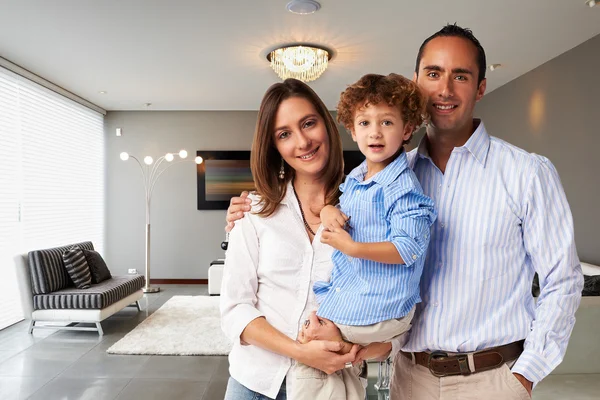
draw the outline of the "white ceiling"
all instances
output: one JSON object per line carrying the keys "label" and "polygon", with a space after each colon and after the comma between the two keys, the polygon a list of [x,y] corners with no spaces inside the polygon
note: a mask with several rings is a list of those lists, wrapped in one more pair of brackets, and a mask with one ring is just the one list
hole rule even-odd
{"label": "white ceiling", "polygon": [[582,0],[361,0],[321,0],[322,8],[315,14],[304,16],[291,14],[285,10],[286,0],[0,0],[0,56],[108,110],[142,110],[149,101],[153,110],[256,110],[266,87],[279,80],[263,56],[277,45],[293,42],[319,43],[335,50],[336,54],[323,76],[311,84],[330,108],[334,109],[340,92],[363,74],[397,72],[411,77],[418,48],[424,39],[450,21],[471,28],[485,47],[489,63],[502,63],[505,67],[488,75],[488,92],[502,85],[600,33],[600,5],[589,9]]}

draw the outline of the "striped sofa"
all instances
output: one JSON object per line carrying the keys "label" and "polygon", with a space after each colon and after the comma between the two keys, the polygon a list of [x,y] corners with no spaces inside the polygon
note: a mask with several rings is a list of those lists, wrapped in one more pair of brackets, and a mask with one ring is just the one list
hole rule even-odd
{"label": "striped sofa", "polygon": [[[92,242],[84,242],[65,246],[28,252],[27,262],[23,262],[23,268],[28,270],[28,274],[23,273],[21,279],[28,278],[29,284],[21,284],[21,291],[27,291],[20,297],[27,299],[24,303],[26,317],[30,316],[30,324],[29,333],[32,333],[34,328],[45,328],[79,330],[89,330],[98,331],[99,335],[104,335],[100,322],[129,305],[135,304],[140,311],[139,299],[143,297],[142,288],[146,282],[143,275],[115,276],[85,289],[76,289],[64,266],[62,254],[76,244],[82,249],[93,250]],[[49,322],[70,322],[69,326],[43,325],[35,325],[40,321]],[[79,323],[94,323],[96,328],[88,327],[73,326]]]}

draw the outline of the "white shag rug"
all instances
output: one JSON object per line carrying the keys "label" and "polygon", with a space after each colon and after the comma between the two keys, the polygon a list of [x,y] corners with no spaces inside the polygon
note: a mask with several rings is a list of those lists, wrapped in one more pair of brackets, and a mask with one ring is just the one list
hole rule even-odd
{"label": "white shag rug", "polygon": [[219,296],[173,296],[167,302],[130,332],[106,351],[111,354],[177,355],[228,355],[232,345],[221,330],[219,306]]}

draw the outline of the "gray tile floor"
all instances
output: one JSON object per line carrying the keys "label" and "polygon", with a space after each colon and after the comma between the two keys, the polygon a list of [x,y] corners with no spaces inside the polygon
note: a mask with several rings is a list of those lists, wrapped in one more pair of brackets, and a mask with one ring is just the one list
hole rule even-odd
{"label": "gray tile floor", "polygon": [[206,285],[163,285],[160,293],[145,296],[141,301],[142,313],[133,307],[129,307],[111,317],[102,323],[105,335],[100,337],[94,332],[35,330],[33,336],[27,333],[28,323],[22,322],[0,331],[0,399],[120,399],[177,399],[214,400],[223,398],[228,377],[227,357],[201,356],[148,356],[108,355],[106,350],[174,295],[207,295]]}
{"label": "gray tile floor", "polygon": [[[35,330],[33,336],[27,333],[28,322],[22,322],[0,331],[0,399],[38,399],[42,400],[65,399],[170,399],[219,400],[223,398],[228,377],[227,357],[201,356],[150,356],[108,355],[106,350],[174,295],[207,295],[206,285],[163,285],[161,293],[148,295],[141,300],[142,312],[131,306],[102,322],[105,334],[102,338],[92,332],[45,330]],[[539,384],[533,396],[534,400],[547,400],[560,399],[583,400],[600,398],[600,374],[552,375]],[[375,381],[376,367],[370,370],[370,385]]]}

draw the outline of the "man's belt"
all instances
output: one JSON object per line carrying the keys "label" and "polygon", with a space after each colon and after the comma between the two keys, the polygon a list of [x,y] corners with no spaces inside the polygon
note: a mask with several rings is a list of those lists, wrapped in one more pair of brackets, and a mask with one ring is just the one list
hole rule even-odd
{"label": "man's belt", "polygon": [[401,351],[402,355],[411,360],[414,353],[416,363],[429,369],[434,376],[441,377],[455,375],[467,375],[496,368],[507,362],[518,359],[523,350],[524,340],[472,353],[474,368],[473,373],[469,367],[468,354],[459,354],[449,355],[445,352],[439,351],[430,352],[408,353]]}

